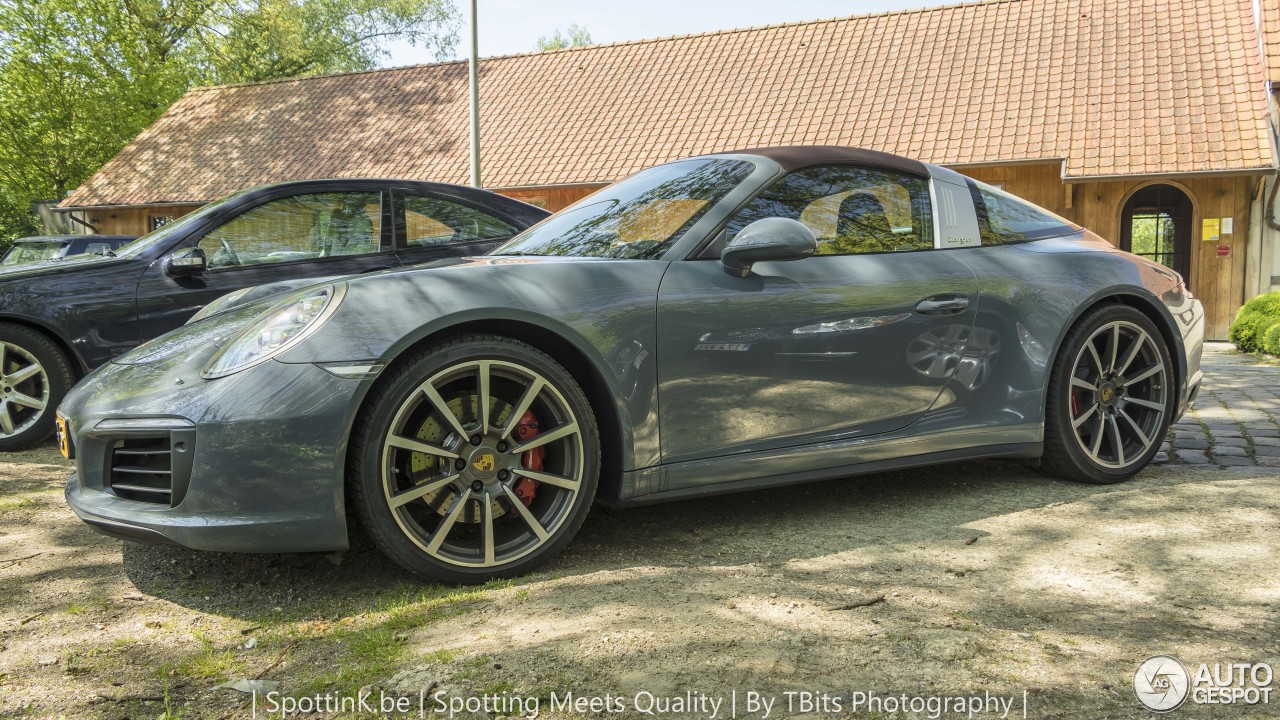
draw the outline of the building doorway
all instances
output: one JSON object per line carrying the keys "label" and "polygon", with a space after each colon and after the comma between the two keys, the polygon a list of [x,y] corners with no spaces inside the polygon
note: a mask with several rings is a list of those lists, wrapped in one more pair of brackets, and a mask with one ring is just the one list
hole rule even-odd
{"label": "building doorway", "polygon": [[1184,279],[1189,277],[1190,266],[1193,205],[1186,193],[1172,185],[1156,184],[1144,187],[1131,196],[1122,210],[1120,245],[1122,249],[1158,262],[1178,272]]}

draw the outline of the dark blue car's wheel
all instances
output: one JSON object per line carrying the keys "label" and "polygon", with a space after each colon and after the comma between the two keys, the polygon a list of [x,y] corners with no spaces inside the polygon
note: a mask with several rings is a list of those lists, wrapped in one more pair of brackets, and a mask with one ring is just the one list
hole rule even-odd
{"label": "dark blue car's wheel", "polygon": [[401,565],[424,576],[449,582],[472,583],[524,573],[552,558],[579,530],[595,494],[599,464],[599,439],[594,416],[582,390],[559,364],[534,348],[511,339],[489,336],[468,336],[437,345],[399,363],[372,394],[356,429],[350,467],[352,498],[364,526],[380,549]]}
{"label": "dark blue car's wheel", "polygon": [[23,449],[48,438],[53,433],[56,407],[74,382],[71,366],[64,353],[47,337],[26,327],[0,322],[0,452]]}
{"label": "dark blue car's wheel", "polygon": [[1140,312],[1127,306],[1109,305],[1087,313],[1068,334],[1056,360],[1047,394],[1046,410],[1044,467],[1063,479],[1092,483],[1114,483],[1130,478],[1148,464],[1159,449],[1171,419],[1177,392],[1170,356],[1162,335],[1150,320]]}

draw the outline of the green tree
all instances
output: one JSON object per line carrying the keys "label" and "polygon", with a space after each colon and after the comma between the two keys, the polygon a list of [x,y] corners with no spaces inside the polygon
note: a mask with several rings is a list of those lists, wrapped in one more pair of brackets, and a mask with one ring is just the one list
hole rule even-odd
{"label": "green tree", "polygon": [[562,49],[572,47],[578,47],[592,45],[591,35],[587,29],[575,23],[569,25],[565,35],[557,28],[551,36],[539,36],[536,46],[537,51],[545,51]]}
{"label": "green tree", "polygon": [[457,14],[451,0],[0,0],[0,244],[38,229],[30,208],[32,201],[59,199],[87,178],[193,85],[252,82],[324,73],[369,69],[386,55],[386,43],[395,38],[432,49],[437,57],[448,56],[457,40]]}

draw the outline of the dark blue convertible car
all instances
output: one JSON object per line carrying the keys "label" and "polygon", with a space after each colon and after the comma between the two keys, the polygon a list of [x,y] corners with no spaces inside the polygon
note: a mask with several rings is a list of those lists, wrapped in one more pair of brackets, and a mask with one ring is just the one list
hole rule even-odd
{"label": "dark blue convertible car", "polygon": [[282,183],[252,188],[213,203],[106,255],[79,255],[27,265],[0,267],[0,452],[21,449],[52,435],[55,407],[83,374],[136,346],[180,326],[210,301],[232,292],[267,283],[368,272],[487,251],[545,217],[546,211],[487,191],[451,185],[398,180],[342,179]]}

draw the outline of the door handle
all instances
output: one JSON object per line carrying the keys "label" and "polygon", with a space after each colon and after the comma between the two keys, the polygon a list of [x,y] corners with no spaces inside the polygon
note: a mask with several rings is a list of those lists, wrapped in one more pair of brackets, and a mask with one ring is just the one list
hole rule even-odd
{"label": "door handle", "polygon": [[916,307],[916,311],[923,314],[938,315],[958,314],[969,307],[969,298],[962,296],[932,296],[919,302]]}

